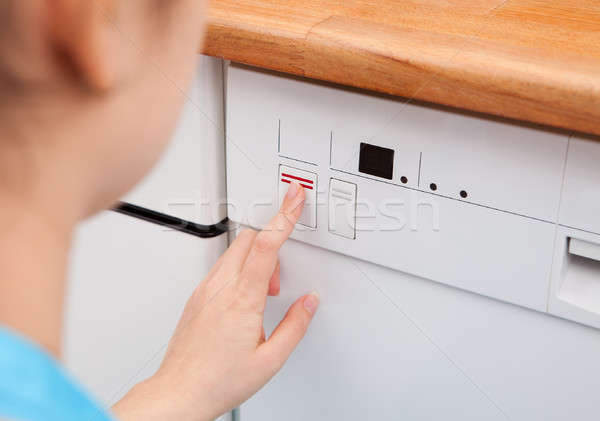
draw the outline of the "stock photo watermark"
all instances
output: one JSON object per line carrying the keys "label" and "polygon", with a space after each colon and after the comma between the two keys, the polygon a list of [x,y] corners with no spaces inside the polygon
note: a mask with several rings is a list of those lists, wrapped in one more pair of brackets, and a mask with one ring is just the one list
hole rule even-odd
{"label": "stock photo watermark", "polygon": [[[407,230],[415,232],[438,232],[441,228],[440,207],[435,197],[421,194],[415,191],[410,191],[401,197],[395,196],[376,198],[360,198],[350,205],[338,202],[329,203],[326,192],[319,192],[316,203],[305,202],[303,212],[316,212],[319,227],[324,226],[331,231],[349,227],[357,232],[395,232]],[[267,226],[269,222],[279,209],[280,202],[275,197],[257,197],[253,199],[210,201],[199,199],[184,199],[180,198],[167,201],[163,207],[163,212],[176,218],[183,224],[213,225],[220,224],[227,218],[226,230],[233,231],[244,225],[259,229],[279,229]],[[298,231],[313,231],[317,229],[298,224],[294,227]],[[170,227],[162,227],[166,231],[180,229],[175,221]]]}

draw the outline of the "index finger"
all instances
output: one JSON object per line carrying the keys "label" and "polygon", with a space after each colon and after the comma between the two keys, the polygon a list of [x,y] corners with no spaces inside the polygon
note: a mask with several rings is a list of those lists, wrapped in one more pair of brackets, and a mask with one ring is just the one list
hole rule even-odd
{"label": "index finger", "polygon": [[240,287],[243,291],[240,295],[248,299],[248,304],[263,307],[268,291],[269,281],[276,267],[279,249],[292,232],[302,212],[305,199],[304,189],[296,182],[292,182],[289,187],[279,211],[268,224],[255,238],[240,274]]}

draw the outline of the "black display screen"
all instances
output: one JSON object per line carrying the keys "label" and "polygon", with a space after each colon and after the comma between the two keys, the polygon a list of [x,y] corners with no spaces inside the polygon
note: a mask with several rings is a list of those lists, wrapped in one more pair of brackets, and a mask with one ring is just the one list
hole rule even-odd
{"label": "black display screen", "polygon": [[392,180],[393,174],[394,150],[362,142],[360,144],[359,167],[359,172]]}

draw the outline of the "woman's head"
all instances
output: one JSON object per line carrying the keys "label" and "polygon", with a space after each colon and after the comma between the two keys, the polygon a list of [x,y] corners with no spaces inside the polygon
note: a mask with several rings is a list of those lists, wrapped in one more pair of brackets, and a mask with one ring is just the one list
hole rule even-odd
{"label": "woman's head", "polygon": [[7,192],[23,200],[45,203],[61,201],[80,217],[110,205],[122,195],[150,169],[167,142],[193,72],[195,53],[202,42],[204,2],[200,0],[3,0],[0,5],[0,193]]}

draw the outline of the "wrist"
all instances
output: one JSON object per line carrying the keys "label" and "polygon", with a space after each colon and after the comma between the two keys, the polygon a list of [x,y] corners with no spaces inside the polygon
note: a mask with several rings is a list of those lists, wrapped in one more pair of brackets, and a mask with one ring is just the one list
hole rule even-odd
{"label": "wrist", "polygon": [[113,406],[112,411],[118,421],[211,421],[212,418],[204,412],[201,413],[196,410],[199,406],[197,402],[193,405],[186,404],[186,400],[185,391],[166,381],[157,374],[134,386],[122,399]]}
{"label": "wrist", "polygon": [[[112,408],[113,413],[119,421],[140,421],[144,419],[148,421],[157,421],[161,418],[162,405],[157,404],[157,391],[151,382],[151,378],[137,384],[124,396]],[[170,420],[170,418],[163,418],[166,420]]]}

